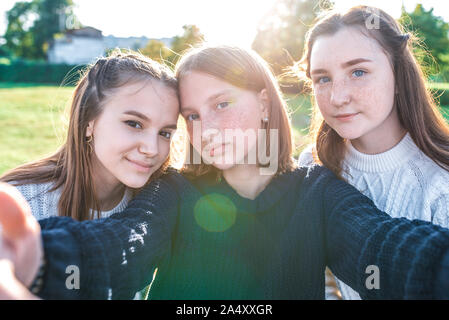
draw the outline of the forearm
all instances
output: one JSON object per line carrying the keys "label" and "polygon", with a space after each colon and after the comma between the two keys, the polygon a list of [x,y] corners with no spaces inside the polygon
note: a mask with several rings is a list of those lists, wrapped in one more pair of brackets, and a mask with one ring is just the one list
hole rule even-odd
{"label": "forearm", "polygon": [[[167,181],[159,181],[151,184],[138,195],[123,212],[114,215],[107,219],[99,219],[90,221],[78,222],[68,218],[52,218],[40,221],[41,225],[45,256],[47,263],[44,279],[44,286],[40,294],[42,298],[63,299],[132,299],[136,291],[141,289],[148,284],[152,277],[154,268],[169,253],[172,234],[177,215],[178,203],[178,194]],[[71,276],[76,276],[74,270],[79,270],[79,290],[65,284]]]}
{"label": "forearm", "polygon": [[[377,209],[372,201],[362,195],[356,190],[342,182],[328,181],[327,185],[333,187],[327,188],[323,199],[327,232],[327,249],[330,266],[335,275],[355,289],[365,299],[430,299],[437,298],[434,291],[445,285],[436,281],[442,262],[442,257],[449,247],[449,231],[426,222],[417,220],[411,221],[404,218],[394,219]],[[374,278],[368,279],[378,271],[379,287],[369,285]]]}

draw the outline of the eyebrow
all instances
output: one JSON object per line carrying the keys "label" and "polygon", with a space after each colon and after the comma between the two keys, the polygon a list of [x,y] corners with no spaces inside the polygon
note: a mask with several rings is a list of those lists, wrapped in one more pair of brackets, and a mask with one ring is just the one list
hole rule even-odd
{"label": "eyebrow", "polygon": [[210,96],[207,100],[209,102],[215,99],[220,96],[231,93],[232,91],[231,89],[228,89],[224,90]]}
{"label": "eyebrow", "polygon": [[[137,111],[131,110],[127,111],[125,111],[124,114],[131,115],[135,116],[142,119],[143,120],[150,122],[151,122],[151,119],[150,119],[145,115]],[[164,126],[164,128],[177,130],[177,124],[171,124],[169,125]]]}
{"label": "eyebrow", "polygon": [[341,66],[345,68],[351,66],[364,62],[372,62],[372,60],[364,58],[358,58],[346,62],[341,65]]}
{"label": "eyebrow", "polygon": [[142,119],[142,120],[149,121],[151,120],[145,115],[137,111],[129,110],[130,111],[125,111],[124,114],[131,115],[135,116]]}
{"label": "eyebrow", "polygon": [[[372,62],[372,60],[363,58],[357,58],[343,63],[340,65],[344,68],[346,68],[360,63],[367,62]],[[325,69],[315,69],[311,71],[311,74],[322,74],[327,72],[327,70]]]}
{"label": "eyebrow", "polygon": [[[226,94],[232,93],[232,89],[226,89],[222,91],[221,91],[210,96],[206,101],[209,102],[215,100],[216,98]],[[181,113],[185,113],[185,112],[190,110],[191,111],[195,111],[195,109],[191,107],[183,107],[185,108],[181,108]]]}

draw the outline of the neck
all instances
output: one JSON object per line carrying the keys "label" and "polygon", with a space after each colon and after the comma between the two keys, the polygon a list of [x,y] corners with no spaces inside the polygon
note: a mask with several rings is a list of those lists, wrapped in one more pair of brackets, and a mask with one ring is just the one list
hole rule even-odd
{"label": "neck", "polygon": [[223,176],[227,182],[240,196],[253,200],[262,192],[269,183],[273,177],[273,175],[260,175],[260,168],[255,165],[243,164],[238,164],[231,168],[223,171]]}
{"label": "neck", "polygon": [[384,122],[373,130],[360,137],[356,139],[351,140],[351,143],[356,150],[362,153],[367,154],[377,154],[385,152],[389,150],[399,143],[406,134],[406,130],[401,126],[397,114],[395,107],[392,112]]}
{"label": "neck", "polygon": [[93,180],[95,188],[95,195],[99,203],[101,211],[108,211],[113,209],[119,204],[123,197],[125,190],[125,185],[118,180],[110,174],[107,173],[105,168],[97,161],[93,161],[94,165],[93,166]]}

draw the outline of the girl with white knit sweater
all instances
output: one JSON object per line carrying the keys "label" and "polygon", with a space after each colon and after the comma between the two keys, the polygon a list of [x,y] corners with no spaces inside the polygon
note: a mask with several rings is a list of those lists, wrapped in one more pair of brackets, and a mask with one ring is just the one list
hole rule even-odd
{"label": "girl with white knit sweater", "polygon": [[135,192],[146,185],[150,179],[158,176],[169,164],[170,141],[176,129],[179,110],[179,104],[177,96],[177,80],[169,69],[137,53],[115,51],[109,57],[98,59],[81,78],[73,94],[66,142],[52,156],[23,165],[4,174],[0,180],[15,185],[30,204],[32,213],[37,220],[53,216],[68,216],[80,221],[108,216],[125,208]]}
{"label": "girl with white knit sweater", "polygon": [[[403,33],[402,27],[395,22],[397,30],[393,32],[384,25],[395,20],[380,9],[367,7],[352,8],[345,14],[330,13],[317,22],[308,33],[304,56],[297,66],[311,80],[315,104],[315,108],[310,131],[315,143],[304,150],[299,159],[300,166],[317,162],[323,164],[367,196],[371,198],[377,207],[394,217],[425,220],[449,228],[449,129],[426,88],[424,75],[412,54],[410,36]],[[337,279],[343,299],[361,299],[355,291]],[[368,24],[355,23],[353,12],[365,9]],[[398,41],[396,34],[402,34],[401,46],[394,46]],[[368,28],[373,21],[378,23],[378,28]]]}

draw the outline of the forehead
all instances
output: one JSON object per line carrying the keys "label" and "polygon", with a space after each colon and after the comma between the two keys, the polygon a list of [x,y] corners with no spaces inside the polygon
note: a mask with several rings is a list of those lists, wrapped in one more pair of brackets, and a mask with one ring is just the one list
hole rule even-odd
{"label": "forehead", "polygon": [[214,95],[223,92],[233,92],[235,93],[242,90],[225,81],[211,75],[202,72],[190,71],[181,78],[179,83],[181,102],[182,107],[189,105],[191,107],[197,104],[200,104],[204,102]]}
{"label": "forehead", "polygon": [[356,28],[352,27],[346,27],[331,35],[327,35],[319,36],[315,41],[312,48],[310,62],[310,68],[311,70],[328,66],[340,66],[341,63],[359,58],[365,58],[373,61],[377,61],[386,57],[386,55],[382,48],[376,40],[366,35]]}
{"label": "forehead", "polygon": [[161,113],[169,115],[177,115],[179,111],[179,102],[175,90],[158,81],[148,81],[142,82],[128,84],[110,93],[105,102],[105,107],[103,112],[115,112],[119,113],[128,110],[135,110],[150,116],[157,113]]}

